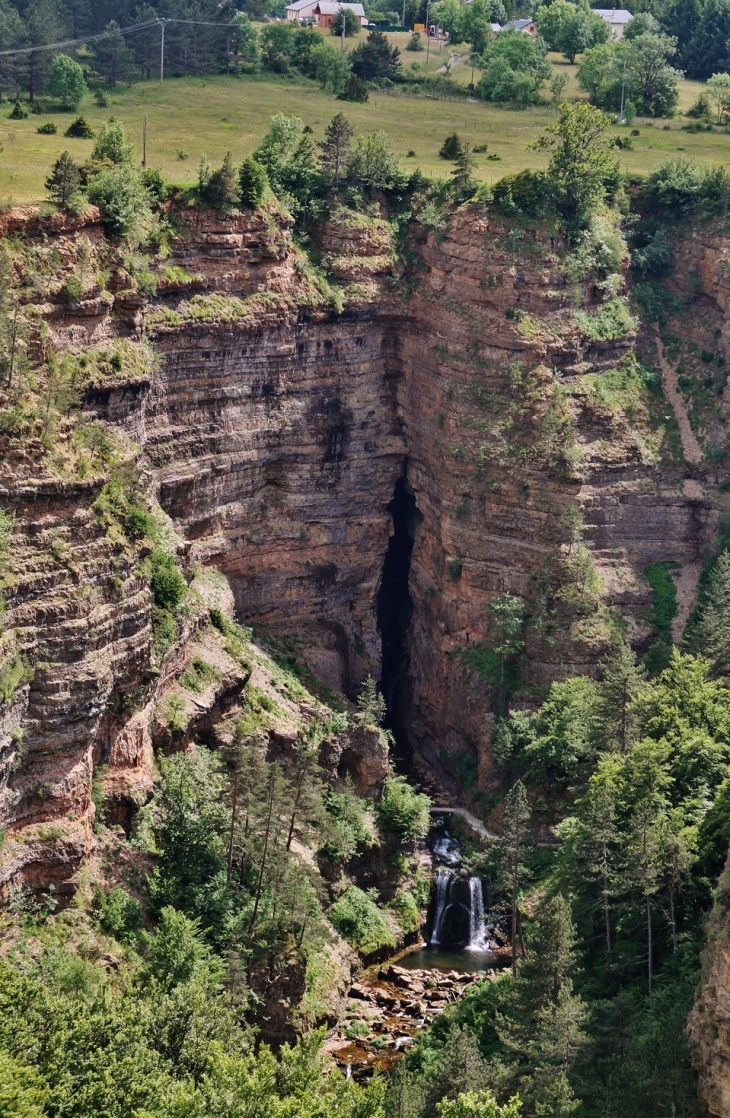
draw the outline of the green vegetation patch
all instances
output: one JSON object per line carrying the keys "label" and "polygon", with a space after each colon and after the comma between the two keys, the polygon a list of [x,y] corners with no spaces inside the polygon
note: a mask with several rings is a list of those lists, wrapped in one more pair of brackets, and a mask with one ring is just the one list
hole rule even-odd
{"label": "green vegetation patch", "polygon": [[369,956],[382,949],[395,946],[395,937],[386,916],[376,903],[377,892],[371,891],[366,892],[353,885],[345,893],[331,908],[329,914],[332,924],[348,943],[364,956]]}
{"label": "green vegetation patch", "polygon": [[666,561],[661,563],[653,564],[646,568],[644,574],[652,589],[653,599],[650,621],[657,635],[655,641],[645,656],[645,664],[650,671],[656,672],[667,666],[673,644],[672,623],[678,612],[676,584],[670,572],[681,568],[680,564],[674,561]]}
{"label": "green vegetation patch", "polygon": [[589,312],[575,312],[575,320],[584,335],[591,340],[613,340],[621,338],[638,328],[638,319],[632,315],[629,309],[628,302],[625,298],[614,298],[597,310]]}
{"label": "green vegetation patch", "polygon": [[205,691],[210,685],[220,681],[222,677],[219,671],[199,656],[195,656],[184,672],[180,679],[181,685],[187,689],[199,694]]}

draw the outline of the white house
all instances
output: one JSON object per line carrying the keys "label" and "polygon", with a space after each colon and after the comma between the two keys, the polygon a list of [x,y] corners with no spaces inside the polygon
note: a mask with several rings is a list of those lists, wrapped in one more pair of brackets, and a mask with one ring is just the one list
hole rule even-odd
{"label": "white house", "polygon": [[611,29],[611,37],[615,40],[622,38],[626,27],[633,18],[632,13],[625,9],[592,9],[599,15],[608,22]]}
{"label": "white house", "polygon": [[347,9],[359,20],[361,27],[366,27],[369,21],[365,13],[363,5],[359,3],[347,2],[342,3],[337,0],[318,0],[313,13],[319,27],[330,28],[342,8]]}
{"label": "white house", "polygon": [[349,9],[356,16],[363,27],[369,22],[362,4],[348,2],[340,3],[335,0],[295,0],[286,7],[286,17],[288,21],[312,20],[320,26],[329,27],[341,8]]}
{"label": "white house", "polygon": [[294,2],[286,6],[286,17],[287,21],[296,21],[314,18],[314,10],[317,6],[318,0],[294,0]]}

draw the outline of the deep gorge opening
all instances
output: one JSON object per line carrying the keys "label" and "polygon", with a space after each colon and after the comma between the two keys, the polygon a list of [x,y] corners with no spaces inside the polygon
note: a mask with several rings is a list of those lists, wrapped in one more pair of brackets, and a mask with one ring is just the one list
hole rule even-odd
{"label": "deep gorge opening", "polygon": [[382,644],[382,662],[381,685],[387,708],[386,725],[393,732],[396,743],[396,758],[399,764],[406,764],[410,756],[410,748],[403,716],[408,689],[408,655],[407,638],[413,612],[413,603],[409,588],[409,578],[418,512],[414,495],[408,488],[405,473],[397,482],[388,507],[392,518],[392,530],[384,562],[380,586],[377,598],[377,622]]}

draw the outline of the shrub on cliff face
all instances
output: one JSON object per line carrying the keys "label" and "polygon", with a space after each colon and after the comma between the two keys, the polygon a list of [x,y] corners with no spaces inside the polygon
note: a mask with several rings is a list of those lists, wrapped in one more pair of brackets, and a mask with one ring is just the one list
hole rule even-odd
{"label": "shrub on cliff face", "polygon": [[418,931],[421,923],[421,917],[419,907],[412,893],[407,890],[401,890],[394,898],[390,905],[404,933],[409,934]]}
{"label": "shrub on cliff face", "polygon": [[429,811],[431,804],[430,798],[425,794],[416,792],[407,782],[404,777],[392,774],[386,779],[376,811],[379,825],[385,830],[395,833],[402,842],[413,842],[426,836],[430,821]]}
{"label": "shrub on cliff face", "polygon": [[133,168],[125,164],[120,164],[106,169],[95,175],[90,179],[87,190],[89,200],[99,207],[105,224],[112,236],[119,238],[140,237],[145,226],[152,218],[148,194],[142,182],[141,175]]}
{"label": "shrub on cliff face", "polygon": [[184,579],[173,557],[159,548],[155,548],[150,557],[151,572],[150,583],[150,588],[154,604],[157,608],[171,610],[176,609],[182,600],[187,587]]}
{"label": "shrub on cliff face", "polygon": [[361,849],[376,845],[376,840],[365,808],[365,804],[355,793],[349,778],[342,793],[329,792],[324,800],[325,814],[322,821],[323,843],[319,851],[323,858],[334,863],[346,863]]}
{"label": "shrub on cliff face", "polygon": [[387,920],[369,892],[364,892],[355,886],[351,886],[347,891],[330,909],[329,916],[333,925],[347,941],[353,947],[364,955],[370,955],[382,948],[395,946],[395,938]]}
{"label": "shrub on cliff face", "polygon": [[283,200],[295,214],[302,212],[319,188],[320,178],[314,159],[314,145],[300,118],[277,114],[271,120],[269,131],[253,154],[253,159],[265,169],[272,189],[277,197]]}
{"label": "shrub on cliff face", "polygon": [[546,174],[542,171],[525,170],[515,174],[507,175],[496,183],[493,189],[494,203],[506,214],[520,214],[532,218],[540,218],[550,211],[552,200],[552,191]]}
{"label": "shrub on cliff face", "polygon": [[730,198],[730,176],[724,167],[697,164],[683,156],[660,163],[647,177],[642,188],[642,195],[650,207],[681,218],[695,212],[704,217],[709,217],[726,212]]}

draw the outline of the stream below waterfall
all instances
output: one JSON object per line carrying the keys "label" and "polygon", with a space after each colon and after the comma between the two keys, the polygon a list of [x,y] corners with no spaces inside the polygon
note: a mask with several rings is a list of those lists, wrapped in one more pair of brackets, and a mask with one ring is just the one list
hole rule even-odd
{"label": "stream below waterfall", "polygon": [[350,988],[345,1016],[328,1038],[326,1049],[346,1073],[360,1080],[369,1077],[376,1068],[387,1069],[448,1006],[463,997],[474,982],[495,980],[497,968],[509,964],[509,950],[504,933],[491,917],[491,881],[468,872],[462,865],[460,842],[448,832],[444,818],[436,817],[428,842],[433,857],[434,875],[426,923],[423,929],[425,942],[368,971]]}

